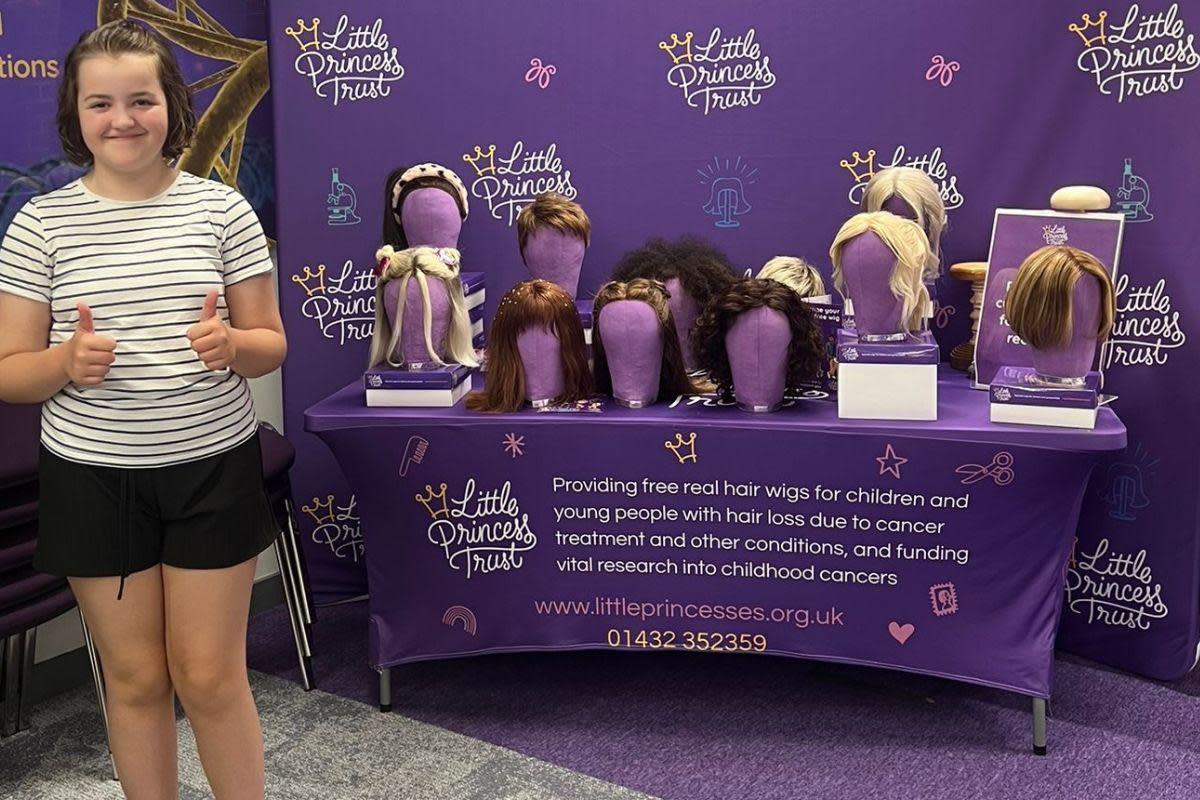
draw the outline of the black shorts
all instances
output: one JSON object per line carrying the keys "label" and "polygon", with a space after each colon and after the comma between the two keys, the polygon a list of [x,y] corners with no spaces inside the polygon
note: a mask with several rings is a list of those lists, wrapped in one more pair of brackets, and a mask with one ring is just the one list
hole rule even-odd
{"label": "black shorts", "polygon": [[66,577],[126,576],[161,563],[180,568],[213,569],[230,567],[246,561],[270,545],[278,530],[264,490],[260,445],[257,435],[229,450],[200,460],[151,468],[125,468],[91,465],[66,460],[41,447],[39,469],[39,531],[34,566],[44,573]]}

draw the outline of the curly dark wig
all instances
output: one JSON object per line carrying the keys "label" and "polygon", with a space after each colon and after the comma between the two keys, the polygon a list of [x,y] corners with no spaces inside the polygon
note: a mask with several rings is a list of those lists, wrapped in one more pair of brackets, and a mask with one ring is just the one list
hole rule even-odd
{"label": "curly dark wig", "polygon": [[602,309],[609,303],[621,300],[634,300],[646,303],[653,309],[659,321],[663,339],[663,352],[657,401],[670,400],[681,395],[695,393],[695,388],[687,375],[682,354],[668,302],[670,296],[661,282],[647,279],[636,279],[626,282],[610,281],[599,290],[594,300],[592,349],[597,392],[611,395],[613,390],[611,376],[600,323]]}
{"label": "curly dark wig", "polygon": [[657,238],[649,240],[646,244],[625,254],[614,269],[611,280],[627,282],[640,277],[664,282],[677,277],[685,291],[703,308],[713,298],[728,289],[737,279],[733,265],[725,254],[703,239],[692,236],[685,236],[673,241]]}
{"label": "curly dark wig", "polygon": [[732,371],[725,344],[725,337],[736,318],[743,312],[762,307],[768,307],[784,313],[788,320],[791,332],[791,341],[789,345],[786,386],[793,389],[819,376],[824,365],[824,344],[818,325],[812,312],[795,291],[778,282],[768,279],[744,279],[737,282],[706,307],[697,322],[692,341],[698,360],[722,395],[730,396],[733,389]]}

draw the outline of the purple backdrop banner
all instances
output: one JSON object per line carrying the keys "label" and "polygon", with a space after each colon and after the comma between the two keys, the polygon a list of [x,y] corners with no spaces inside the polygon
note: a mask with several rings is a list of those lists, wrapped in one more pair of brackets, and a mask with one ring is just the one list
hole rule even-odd
{"label": "purple backdrop banner", "polygon": [[[985,259],[995,208],[1044,208],[1055,187],[1078,183],[1104,186],[1126,217],[1114,345],[1105,351],[1106,390],[1121,396],[1116,410],[1130,427],[1131,448],[1096,471],[1081,514],[1078,550],[1089,555],[1068,598],[1061,643],[1071,650],[1156,677],[1177,677],[1192,667],[1200,634],[1200,548],[1194,492],[1200,478],[1200,454],[1184,443],[1196,440],[1200,403],[1190,388],[1198,363],[1186,337],[1196,308],[1194,189],[1200,174],[1191,123],[1200,111],[1193,35],[1200,23],[1196,4],[1054,5],[1025,0],[1006,4],[760,2],[734,5],[713,0],[589,3],[465,1],[455,4],[298,1],[272,4],[270,30],[280,196],[281,294],[292,350],[284,372],[287,427],[300,452],[294,476],[317,594],[327,600],[365,591],[356,500],[325,447],[302,431],[302,410],[361,375],[373,318],[371,265],[381,228],[383,179],[393,166],[434,160],[457,170],[470,191],[471,210],[460,241],[465,269],[488,273],[488,318],[502,292],[525,275],[511,221],[536,191],[554,189],[577,199],[593,219],[593,239],[580,282],[583,293],[596,290],[622,252],[655,235],[703,234],[725,249],[740,267],[757,267],[778,253],[805,256],[830,277],[827,247],[874,172],[896,163],[925,169],[941,187],[950,213],[944,263]],[[969,330],[968,286],[944,277],[934,327],[944,351],[963,340]],[[1121,597],[1156,597],[1151,607]]]}

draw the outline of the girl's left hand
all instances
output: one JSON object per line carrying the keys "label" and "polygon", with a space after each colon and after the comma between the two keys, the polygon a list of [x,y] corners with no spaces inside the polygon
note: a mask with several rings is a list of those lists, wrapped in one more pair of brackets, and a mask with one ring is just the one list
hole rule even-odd
{"label": "girl's left hand", "polygon": [[231,329],[220,319],[216,312],[218,292],[214,289],[206,295],[200,322],[190,327],[186,334],[191,343],[191,348],[196,352],[207,368],[214,371],[230,367],[236,358],[236,347]]}

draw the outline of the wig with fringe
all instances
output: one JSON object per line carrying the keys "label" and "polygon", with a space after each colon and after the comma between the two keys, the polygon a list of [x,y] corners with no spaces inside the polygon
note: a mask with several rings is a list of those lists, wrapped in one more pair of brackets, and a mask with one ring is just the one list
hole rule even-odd
{"label": "wig with fringe", "polygon": [[657,238],[651,240],[641,247],[625,254],[612,272],[612,281],[628,282],[638,278],[657,280],[665,283],[672,278],[677,278],[685,291],[703,308],[713,297],[721,293],[737,280],[733,266],[725,254],[701,238],[686,236],[673,241]]}
{"label": "wig with fringe", "polygon": [[947,215],[940,191],[930,176],[924,171],[914,167],[891,167],[875,173],[866,186],[861,203],[861,210],[865,212],[882,211],[885,203],[892,197],[898,197],[906,203],[916,216],[915,220],[927,237],[929,252],[929,259],[924,268],[924,281],[933,283],[940,275],[940,239],[947,222]]}
{"label": "wig with fringe", "polygon": [[[375,297],[375,322],[368,367],[374,367],[385,362],[394,367],[402,366],[391,358],[396,350],[402,333],[410,280],[415,279],[419,285],[423,304],[423,326],[426,349],[431,361],[440,364],[444,363],[442,352],[449,356],[451,362],[473,367],[478,365],[472,342],[471,326],[460,276],[459,251],[452,248],[417,247],[398,251],[390,246],[384,246],[375,253],[381,269],[377,283]],[[432,341],[432,311],[428,287],[429,279],[442,281],[446,287],[451,307],[451,319],[444,350]],[[385,308],[385,285],[394,280],[400,280],[394,328],[390,325]]]}
{"label": "wig with fringe", "polygon": [[929,245],[924,233],[917,223],[890,213],[881,211],[859,213],[846,221],[838,232],[829,251],[833,266],[833,278],[836,289],[845,297],[846,288],[841,266],[843,248],[852,239],[865,233],[875,233],[892,253],[896,260],[890,273],[889,286],[894,296],[902,301],[901,323],[909,332],[921,329],[929,297],[928,290],[924,283],[923,277],[929,254]]}
{"label": "wig with fringe", "polygon": [[608,303],[624,300],[644,302],[652,308],[658,318],[663,340],[663,351],[657,400],[668,400],[686,394],[693,394],[697,392],[687,375],[680,343],[677,337],[673,317],[668,304],[670,296],[662,281],[638,278],[627,282],[611,281],[602,286],[595,296],[593,307],[593,357],[597,390],[604,394],[612,394],[612,380],[605,349],[601,324],[601,311]]}
{"label": "wig with fringe", "polygon": [[748,278],[739,281],[711,302],[701,315],[693,332],[693,347],[699,361],[720,393],[727,397],[733,393],[733,377],[725,342],[727,333],[740,314],[750,310],[766,307],[782,312],[788,320],[791,336],[787,359],[786,388],[794,389],[819,378],[825,365],[823,338],[813,312],[794,290],[773,279]]}
{"label": "wig with fringe", "polygon": [[802,298],[814,297],[826,294],[824,283],[819,271],[801,258],[786,256],[776,256],[768,261],[757,274],[756,278],[774,280],[788,286]]}
{"label": "wig with fringe", "polygon": [[559,340],[564,382],[562,393],[553,399],[556,404],[576,403],[593,395],[593,379],[588,364],[587,348],[582,323],[574,301],[562,288],[546,280],[536,279],[519,283],[507,292],[500,302],[490,327],[487,346],[485,389],[467,394],[466,405],[469,410],[484,412],[513,412],[522,408],[526,401],[525,371],[518,344],[520,334],[530,328],[541,327],[550,330]]}
{"label": "wig with fringe", "polygon": [[1088,333],[1094,335],[1098,343],[1103,343],[1112,331],[1115,315],[1115,295],[1110,275],[1103,265],[1090,253],[1070,246],[1057,245],[1039,248],[1023,261],[1005,299],[1005,316],[1014,333],[1038,350],[1065,347],[1071,341],[1073,325],[1072,303],[1075,285],[1086,276],[1094,278],[1100,286],[1100,303],[1097,329]]}
{"label": "wig with fringe", "polygon": [[467,213],[461,193],[450,180],[432,175],[417,178],[406,183],[397,195],[396,185],[410,168],[402,166],[392,170],[385,182],[385,192],[382,241],[398,250],[409,249],[409,244],[401,223],[401,212],[405,199],[414,191],[424,188],[438,188],[450,195],[454,199],[462,218],[466,219]]}

